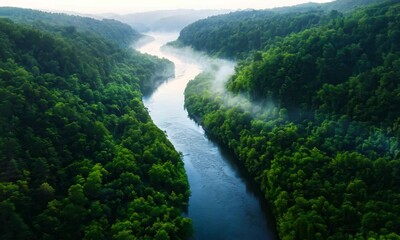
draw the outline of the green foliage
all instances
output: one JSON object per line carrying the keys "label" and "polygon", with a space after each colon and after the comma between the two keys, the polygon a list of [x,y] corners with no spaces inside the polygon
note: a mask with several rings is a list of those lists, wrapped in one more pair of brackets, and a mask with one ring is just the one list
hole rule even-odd
{"label": "green foliage", "polygon": [[356,9],[357,8],[364,7],[368,5],[380,3],[386,1],[384,0],[338,0],[330,2],[321,5],[322,8],[328,11],[333,10],[337,10],[343,12],[349,12]]}
{"label": "green foliage", "polygon": [[[272,204],[280,239],[400,239],[400,233],[400,195],[399,146],[400,140],[398,103],[400,42],[394,33],[400,27],[399,16],[400,3],[389,2],[363,9],[335,19],[322,25],[288,36],[281,41],[273,44],[254,58],[238,64],[235,75],[226,84],[231,93],[226,95],[213,91],[214,72],[202,74],[188,84],[185,94],[185,106],[191,116],[201,123],[208,133],[230,148],[258,183],[266,198]],[[240,99],[234,105],[231,99],[232,91]],[[255,99],[251,108],[243,102]],[[256,102],[261,110],[254,111]]]}
{"label": "green foliage", "polygon": [[60,29],[67,34],[72,34],[76,32],[80,32],[86,34],[95,34],[109,41],[125,47],[130,45],[135,41],[139,39],[142,35],[134,30],[128,25],[122,23],[111,19],[96,20],[92,18],[76,16],[77,15],[70,15],[58,13],[51,13],[34,10],[8,7],[0,7],[0,17],[10,19],[18,23],[27,24],[43,31],[60,31]]}
{"label": "green foliage", "polygon": [[237,93],[241,92],[258,101],[273,100],[280,106],[291,110],[299,108],[315,109],[319,108],[327,112],[345,114],[355,119],[363,121],[378,121],[387,120],[392,123],[400,113],[395,109],[386,109],[387,105],[396,106],[398,102],[397,91],[394,81],[398,76],[398,60],[400,52],[396,31],[399,25],[398,12],[396,5],[389,7],[390,3],[354,12],[349,16],[335,19],[321,27],[312,28],[298,34],[291,35],[263,52],[260,60],[242,64],[239,70],[227,85],[230,90]]}
{"label": "green foliage", "polygon": [[153,78],[170,69],[172,63],[119,47],[93,35],[76,32],[61,34],[51,34],[15,24],[8,20],[0,19],[0,229],[0,239],[111,239],[153,239],[168,236],[172,239],[183,239],[188,237],[192,223],[180,213],[186,209],[189,195],[189,187],[180,156],[167,139],[164,133],[153,124],[141,100],[143,90],[152,90],[156,82]]}
{"label": "green foliage", "polygon": [[178,46],[187,45],[193,47],[195,50],[204,51],[212,55],[225,58],[245,59],[255,52],[267,49],[272,45],[280,41],[285,37],[293,33],[297,33],[309,28],[326,24],[330,20],[335,19],[342,16],[342,12],[348,12],[352,10],[376,3],[385,2],[385,0],[338,0],[323,4],[311,3],[302,4],[290,7],[284,7],[267,10],[250,10],[238,11],[227,14],[219,15],[200,20],[189,25],[182,30],[178,40],[172,44]]}
{"label": "green foliage", "polygon": [[179,43],[192,46],[195,50],[206,51],[209,53],[221,57],[234,58],[242,58],[248,55],[249,51],[260,50],[271,44],[292,33],[301,31],[309,27],[316,25],[325,19],[324,15],[322,11],[316,11],[301,13],[297,12],[293,13],[279,14],[273,11],[267,10],[258,11],[253,10],[249,11],[242,11],[211,17],[196,22],[188,26],[182,30],[178,39]]}

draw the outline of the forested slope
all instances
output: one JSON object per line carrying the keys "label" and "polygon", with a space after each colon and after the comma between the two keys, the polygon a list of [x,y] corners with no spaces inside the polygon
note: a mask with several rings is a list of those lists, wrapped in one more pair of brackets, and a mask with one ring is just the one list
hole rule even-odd
{"label": "forested slope", "polygon": [[393,123],[399,115],[399,109],[390,107],[398,104],[396,80],[399,76],[397,71],[400,47],[400,35],[398,13],[396,6],[389,3],[378,5],[362,11],[357,11],[348,16],[334,19],[329,23],[317,28],[308,29],[298,34],[292,35],[276,43],[265,51],[254,55],[253,60],[242,63],[239,70],[230,80],[227,85],[228,89],[235,93],[242,93],[254,100],[264,102],[272,99],[278,106],[293,110],[300,108],[311,109],[319,108],[329,113],[344,114],[357,120],[372,121],[377,124],[384,122]]}
{"label": "forested slope", "polygon": [[199,119],[209,134],[231,149],[258,183],[273,207],[279,234],[282,239],[400,239],[400,159],[399,142],[400,133],[399,86],[400,72],[400,4],[394,0],[343,15],[338,15],[325,23],[288,36],[276,42],[239,64],[234,75],[226,84],[228,92],[216,92],[213,72],[202,74],[189,84],[185,92],[185,105],[191,115]]}
{"label": "forested slope", "polygon": [[325,24],[331,19],[342,15],[341,11],[349,11],[355,8],[360,7],[377,2],[381,2],[384,0],[338,0],[329,3],[321,4],[304,4],[291,7],[286,7],[267,10],[250,10],[234,12],[228,14],[215,16],[195,22],[182,30],[176,44],[181,44],[191,46],[196,50],[203,51],[219,57],[241,59],[248,57],[251,52],[266,49],[273,43],[281,41],[283,37],[290,35],[320,24]]}
{"label": "forested slope", "polygon": [[86,34],[96,34],[107,40],[118,44],[123,47],[129,46],[134,41],[138,40],[143,35],[132,29],[129,25],[110,19],[97,20],[92,18],[76,16],[59,13],[51,13],[34,10],[8,7],[0,7],[0,17],[8,18],[17,23],[26,24],[45,31],[54,31],[61,27],[66,27],[70,31],[77,31]]}
{"label": "forested slope", "polygon": [[235,12],[224,15],[215,16],[195,22],[182,30],[177,41],[179,44],[188,45],[199,51],[205,51],[212,55],[227,58],[242,58],[248,55],[250,51],[259,50],[280,39],[294,32],[298,32],[319,23],[324,20],[324,15],[322,11],[314,11],[302,13],[289,13],[281,14],[268,10],[252,10],[248,11],[243,11]]}
{"label": "forested slope", "polygon": [[98,38],[96,34],[82,34],[67,27],[60,27],[52,34],[25,26],[18,25],[7,19],[0,19],[0,222],[0,239],[185,239],[191,234],[191,221],[181,215],[186,208],[189,195],[189,187],[181,158],[163,132],[154,125],[141,101],[142,94],[140,88],[145,85],[150,88],[149,82],[155,73],[169,69],[172,63],[124,49],[103,39]]}
{"label": "forested slope", "polygon": [[386,0],[337,0],[331,2],[320,4],[320,7],[327,11],[336,10],[342,12],[349,12],[358,8],[370,5],[384,2]]}

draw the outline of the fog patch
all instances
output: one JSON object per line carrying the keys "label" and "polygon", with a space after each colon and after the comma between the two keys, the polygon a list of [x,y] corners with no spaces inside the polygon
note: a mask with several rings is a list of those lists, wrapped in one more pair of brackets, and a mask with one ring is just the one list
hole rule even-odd
{"label": "fog patch", "polygon": [[202,69],[204,71],[208,71],[211,67],[215,61],[219,61],[219,59],[214,59],[203,53],[194,50],[190,47],[182,47],[178,48],[167,44],[162,47],[161,50],[176,57],[181,61],[190,64],[194,64],[199,65]]}
{"label": "fog patch", "polygon": [[151,42],[155,41],[155,38],[151,36],[145,35],[144,35],[136,41],[131,45],[131,48],[136,49],[140,48],[145,45]]}
{"label": "fog patch", "polygon": [[235,71],[236,62],[230,60],[215,58],[209,56],[201,52],[199,52],[190,47],[175,47],[167,44],[162,47],[162,51],[164,51],[175,56],[180,60],[186,63],[200,65],[204,73],[206,73],[212,77],[212,82],[208,90],[215,95],[215,98],[221,99],[224,106],[230,108],[239,108],[243,111],[251,114],[254,118],[258,116],[262,116],[274,114],[278,111],[275,105],[272,101],[267,101],[262,103],[258,103],[251,100],[248,97],[241,94],[235,94],[227,90],[227,83],[232,76],[234,75]]}

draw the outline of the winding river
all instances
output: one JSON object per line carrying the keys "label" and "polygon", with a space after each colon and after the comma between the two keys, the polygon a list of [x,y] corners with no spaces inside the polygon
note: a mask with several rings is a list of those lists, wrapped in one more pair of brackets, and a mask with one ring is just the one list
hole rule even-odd
{"label": "winding river", "polygon": [[240,239],[276,239],[276,234],[264,208],[265,203],[255,189],[251,182],[241,172],[234,160],[215,143],[207,138],[202,128],[189,118],[184,106],[184,90],[187,83],[202,71],[206,65],[183,54],[181,55],[159,50],[164,44],[177,38],[178,33],[149,33],[155,40],[136,49],[141,52],[168,59],[175,63],[175,78],[171,79],[159,86],[157,90],[143,99],[145,105],[148,109],[153,120],[158,127],[164,131],[177,150],[183,153],[185,166],[191,189],[191,196],[189,200],[188,217],[192,219],[194,228],[193,239],[205,240]]}

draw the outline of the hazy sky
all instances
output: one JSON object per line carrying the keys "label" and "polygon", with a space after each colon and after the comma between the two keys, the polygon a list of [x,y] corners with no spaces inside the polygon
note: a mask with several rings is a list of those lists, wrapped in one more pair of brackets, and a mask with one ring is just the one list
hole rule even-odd
{"label": "hazy sky", "polygon": [[315,2],[328,2],[332,0],[0,0],[0,6],[11,6],[47,10],[70,11],[84,13],[107,13],[111,12],[118,13],[125,13],[147,11],[151,10],[187,8],[194,9],[239,9],[251,8],[260,9],[271,8],[281,6],[289,6],[312,1]]}

